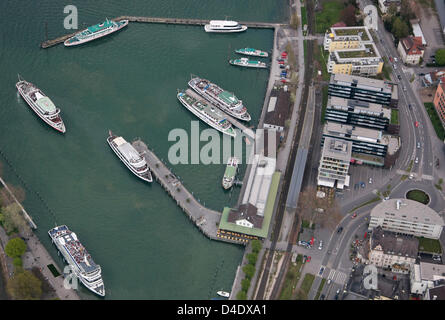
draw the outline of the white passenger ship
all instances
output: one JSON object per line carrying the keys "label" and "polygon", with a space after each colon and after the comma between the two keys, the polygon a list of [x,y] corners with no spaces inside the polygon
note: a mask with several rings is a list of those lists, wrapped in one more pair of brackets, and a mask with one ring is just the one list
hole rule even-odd
{"label": "white passenger ship", "polygon": [[247,26],[243,25],[241,25],[237,22],[235,21],[221,20],[211,20],[209,23],[204,26],[205,31],[208,32],[226,33],[237,32],[241,32],[247,30]]}
{"label": "white passenger ship", "polygon": [[113,135],[111,131],[109,131],[109,136],[107,139],[108,144],[115,153],[119,158],[126,166],[130,171],[141,179],[147,182],[152,182],[153,180],[151,172],[149,167],[144,157],[140,155],[134,147],[123,138],[119,136]]}
{"label": "white passenger ship", "polygon": [[27,103],[29,106],[43,121],[56,130],[63,133],[66,131],[64,123],[60,115],[60,109],[56,107],[49,97],[48,97],[38,88],[33,84],[24,80],[22,80],[19,75],[19,80],[16,84],[16,87],[19,93]]}
{"label": "white passenger ship", "polygon": [[186,91],[182,91],[178,92],[177,97],[184,107],[185,107],[203,121],[212,127],[221,132],[230,136],[235,137],[237,132],[232,128],[232,124],[227,120],[224,113],[199,96],[191,90],[187,89]]}
{"label": "white passenger ship", "polygon": [[91,41],[105,36],[115,32],[119,30],[128,25],[128,20],[113,21],[106,19],[104,22],[91,26],[84,30],[75,34],[73,37],[71,37],[64,42],[64,46],[72,46],[77,45]]}
{"label": "white passenger ship", "polygon": [[49,230],[48,233],[54,243],[64,258],[64,259],[71,267],[74,274],[89,290],[101,296],[105,296],[105,290],[103,281],[101,275],[101,267],[95,263],[85,248],[78,239],[76,234],[70,230],[66,225],[61,225]]}

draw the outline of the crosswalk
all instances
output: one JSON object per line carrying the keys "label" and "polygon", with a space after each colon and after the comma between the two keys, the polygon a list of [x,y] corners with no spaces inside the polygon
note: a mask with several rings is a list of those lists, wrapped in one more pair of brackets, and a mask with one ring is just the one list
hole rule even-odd
{"label": "crosswalk", "polygon": [[333,269],[331,269],[327,279],[329,280],[329,279],[338,284],[343,285],[346,283],[347,278],[347,274],[343,272]]}

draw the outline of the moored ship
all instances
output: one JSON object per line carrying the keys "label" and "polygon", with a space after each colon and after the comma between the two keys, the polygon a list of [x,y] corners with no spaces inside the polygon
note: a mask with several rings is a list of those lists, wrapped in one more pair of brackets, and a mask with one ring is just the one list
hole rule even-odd
{"label": "moored ship", "polygon": [[185,107],[203,121],[215,129],[227,135],[234,137],[236,136],[236,132],[233,128],[231,124],[226,118],[224,113],[220,110],[189,89],[178,92],[177,97],[184,107]]}
{"label": "moored ship", "polygon": [[235,21],[223,20],[211,20],[209,23],[204,26],[205,31],[208,32],[224,33],[241,32],[247,30],[247,26],[243,25],[241,25],[237,22]]}
{"label": "moored ship", "polygon": [[197,77],[190,79],[188,84],[191,88],[204,98],[228,114],[238,119],[246,121],[250,121],[251,117],[247,111],[247,108],[243,104],[242,100],[239,100],[234,94],[227,91],[221,88],[217,85],[213,83],[208,80]]}
{"label": "moored ship", "polygon": [[105,296],[105,289],[102,277],[101,276],[101,267],[94,262],[90,255],[82,244],[78,239],[76,234],[70,230],[65,224],[54,228],[48,231],[49,235],[59,251],[62,255],[67,263],[71,266],[71,270],[74,274],[84,285],[86,287],[93,292],[101,296]]}
{"label": "moored ship", "polygon": [[65,133],[66,129],[63,121],[60,115],[60,109],[56,107],[49,97],[48,97],[38,88],[33,84],[24,80],[22,80],[19,75],[19,81],[16,83],[16,87],[19,93],[29,106],[43,121],[56,130],[60,132]]}
{"label": "moored ship", "polygon": [[115,153],[131,172],[141,179],[147,182],[152,182],[153,180],[151,172],[149,167],[144,157],[139,154],[135,148],[122,137],[114,135],[110,130],[109,135],[107,139],[108,144]]}
{"label": "moored ship", "polygon": [[229,63],[233,65],[245,67],[256,68],[267,68],[267,66],[264,62],[256,60],[251,60],[247,58],[241,58],[239,59],[233,59],[229,60]]}
{"label": "moored ship", "polygon": [[72,37],[71,37],[64,42],[64,46],[72,46],[77,45],[91,41],[105,36],[115,32],[119,30],[128,25],[128,20],[124,20],[116,21],[106,19],[105,21],[89,27],[77,33]]}
{"label": "moored ship", "polygon": [[261,57],[268,57],[268,53],[267,52],[252,48],[241,48],[243,49],[239,49],[235,50],[236,53],[245,55]]}
{"label": "moored ship", "polygon": [[222,180],[222,184],[223,188],[227,190],[228,189],[233,185],[235,178],[238,166],[238,159],[235,157],[230,157],[227,164],[224,175]]}

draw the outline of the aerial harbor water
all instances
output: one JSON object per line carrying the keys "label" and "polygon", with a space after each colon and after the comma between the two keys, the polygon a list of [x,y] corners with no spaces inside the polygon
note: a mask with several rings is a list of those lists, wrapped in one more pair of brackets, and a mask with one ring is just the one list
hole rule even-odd
{"label": "aerial harbor water", "polygon": [[[37,234],[50,253],[63,269],[63,264],[46,232],[56,225],[66,224],[77,234],[101,268],[108,299],[211,299],[219,289],[230,290],[237,266],[241,261],[243,247],[210,240],[195,227],[157,183],[147,184],[133,176],[112,152],[106,142],[109,129],[130,140],[140,136],[165,162],[172,142],[166,138],[172,129],[182,128],[190,132],[191,121],[197,121],[196,117],[181,106],[176,97],[176,89],[185,89],[192,73],[210,80],[233,92],[245,103],[252,117],[249,125],[256,126],[261,110],[269,73],[263,70],[235,68],[228,64],[228,59],[236,57],[234,49],[248,47],[270,50],[273,44],[273,30],[249,29],[245,32],[230,35],[206,33],[202,27],[133,23],[117,33],[81,46],[68,48],[62,45],[40,50],[39,45],[45,38],[45,22],[49,39],[72,32],[63,28],[63,8],[67,5],[76,5],[79,16],[79,30],[109,18],[126,15],[210,19],[232,19],[242,21],[280,22],[286,19],[286,0],[231,0],[189,1],[162,0],[122,2],[116,0],[90,2],[45,0],[44,1],[4,1],[0,2],[0,18],[3,22],[0,37],[0,159],[5,180],[26,189],[24,205],[38,226]],[[230,192],[220,187],[227,160],[223,158],[220,165],[170,165],[171,169],[201,202],[211,209],[221,211],[224,206],[236,204],[239,191],[237,186]],[[62,111],[67,133],[61,135],[44,124],[27,106],[15,88],[18,73],[25,79],[40,87]],[[81,298],[97,299],[92,293],[80,287]],[[240,165],[240,177],[244,173],[245,165]],[[200,122],[200,130],[208,128],[206,124]]]}

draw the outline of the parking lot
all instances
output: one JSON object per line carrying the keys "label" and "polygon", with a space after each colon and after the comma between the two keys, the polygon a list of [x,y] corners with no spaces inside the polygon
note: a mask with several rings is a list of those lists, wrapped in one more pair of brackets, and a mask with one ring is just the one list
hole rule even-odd
{"label": "parking lot", "polygon": [[383,186],[387,181],[384,177],[388,174],[389,169],[384,169],[379,167],[375,167],[366,165],[351,165],[349,169],[350,181],[349,188],[345,188],[344,191],[338,191],[336,197],[341,200],[347,200],[356,198],[368,193]]}

